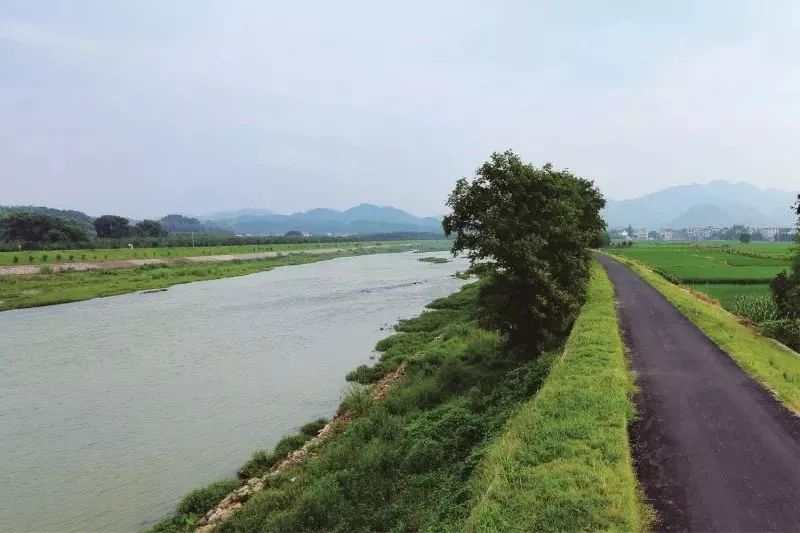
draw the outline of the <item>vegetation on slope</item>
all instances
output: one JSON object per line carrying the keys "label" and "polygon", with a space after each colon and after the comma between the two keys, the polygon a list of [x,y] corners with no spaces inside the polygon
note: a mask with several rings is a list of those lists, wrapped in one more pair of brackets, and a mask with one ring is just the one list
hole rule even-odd
{"label": "vegetation on slope", "polygon": [[635,412],[630,398],[634,385],[627,363],[617,323],[613,288],[602,268],[594,263],[586,303],[576,321],[562,354],[553,365],[551,373],[536,396],[522,406],[488,450],[475,476],[475,496],[468,523],[470,531],[565,531],[608,530],[641,531],[648,526],[648,512],[641,502],[630,455],[627,427]]}
{"label": "vegetation on slope", "polygon": [[742,324],[736,316],[674,284],[638,262],[627,258],[615,256],[660,292],[716,344],[732,357],[735,362],[759,382],[774,393],[779,400],[796,413],[800,414],[800,360],[795,353],[786,350],[764,336]]}

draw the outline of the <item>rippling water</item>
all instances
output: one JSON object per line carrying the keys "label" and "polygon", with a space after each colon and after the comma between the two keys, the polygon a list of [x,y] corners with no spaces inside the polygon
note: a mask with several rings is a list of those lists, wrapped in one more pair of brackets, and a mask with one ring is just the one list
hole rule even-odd
{"label": "rippling water", "polygon": [[463,283],[450,275],[467,267],[464,259],[444,264],[421,263],[419,254],[402,253],[353,257],[283,268],[248,276],[174,286],[165,292],[124,295],[62,305],[0,313],[0,531],[134,531],[171,512],[179,498],[192,488],[233,474],[255,449],[268,447],[310,419],[333,415],[344,386],[344,374],[368,360],[374,345],[398,319],[418,314],[430,300],[455,291]]}

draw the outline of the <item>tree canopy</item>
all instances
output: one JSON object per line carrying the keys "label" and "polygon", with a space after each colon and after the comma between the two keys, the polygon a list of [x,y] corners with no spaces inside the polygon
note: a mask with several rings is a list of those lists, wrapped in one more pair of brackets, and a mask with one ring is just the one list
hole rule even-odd
{"label": "tree canopy", "polygon": [[0,235],[5,240],[32,243],[57,242],[75,242],[88,240],[88,236],[82,227],[74,221],[38,213],[15,212],[0,219]]}
{"label": "tree canopy", "polygon": [[513,152],[493,153],[489,160],[479,167],[474,180],[460,179],[447,201],[453,212],[443,219],[443,229],[448,236],[455,235],[453,253],[466,252],[476,269],[488,274],[488,279],[482,288],[480,297],[487,324],[503,332],[510,344],[537,353],[548,346],[568,328],[582,302],[589,275],[589,247],[601,244],[606,225],[599,214],[606,202],[592,181],[575,176],[567,170],[556,170],[549,164],[539,168],[524,162]]}
{"label": "tree canopy", "polygon": [[104,215],[95,219],[94,224],[97,236],[101,238],[122,238],[130,235],[131,230],[128,219],[115,215]]}
{"label": "tree canopy", "polygon": [[167,234],[160,222],[154,220],[144,219],[144,220],[137,222],[132,229],[132,235],[139,237],[155,237],[166,236]]}

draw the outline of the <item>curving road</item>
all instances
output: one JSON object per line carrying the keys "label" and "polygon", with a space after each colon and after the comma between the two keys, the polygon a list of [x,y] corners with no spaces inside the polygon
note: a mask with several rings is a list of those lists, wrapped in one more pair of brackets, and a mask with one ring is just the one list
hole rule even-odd
{"label": "curving road", "polygon": [[640,392],[635,396],[640,419],[631,427],[632,442],[637,474],[646,496],[659,515],[657,529],[665,531],[800,531],[800,421],[744,372],[656,290],[624,266],[606,256],[597,255],[615,286],[620,321]]}

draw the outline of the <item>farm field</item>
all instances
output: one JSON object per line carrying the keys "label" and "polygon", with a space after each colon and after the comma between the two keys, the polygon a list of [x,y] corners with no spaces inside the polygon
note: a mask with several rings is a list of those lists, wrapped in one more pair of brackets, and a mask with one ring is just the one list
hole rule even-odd
{"label": "farm field", "polygon": [[[442,243],[449,245],[448,241],[360,241],[356,242],[333,241],[329,242],[223,246],[191,247],[167,247],[131,249],[127,248],[103,249],[43,250],[34,251],[0,252],[0,266],[20,264],[51,264],[59,262],[88,261],[107,261],[154,258],[163,259],[210,255],[242,254],[264,252],[311,251],[319,249],[342,248],[370,248],[384,246],[406,245],[418,242],[427,249],[432,244],[438,245],[437,249],[442,249]],[[16,263],[13,257],[17,257]]]}
{"label": "farm field", "polygon": [[715,299],[725,308],[734,313],[737,309],[736,304],[742,297],[762,299],[770,298],[769,282],[780,272],[790,266],[790,255],[795,243],[752,243],[748,244],[725,242],[674,243],[637,243],[631,248],[613,248],[610,253],[641,261],[671,280],[682,283]]}

